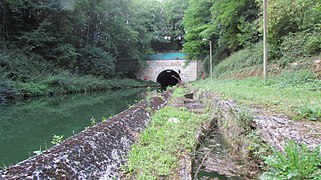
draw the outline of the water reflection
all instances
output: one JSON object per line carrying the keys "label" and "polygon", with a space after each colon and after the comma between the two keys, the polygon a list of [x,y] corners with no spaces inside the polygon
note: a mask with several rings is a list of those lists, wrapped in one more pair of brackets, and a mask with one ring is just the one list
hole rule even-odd
{"label": "water reflection", "polygon": [[82,94],[65,96],[47,97],[16,102],[12,102],[0,105],[0,166],[14,164],[24,159],[28,158],[33,151],[41,149],[43,150],[52,146],[50,142],[54,134],[61,135],[68,137],[82,130],[86,127],[90,125],[90,118],[94,116],[97,121],[101,121],[103,117],[107,118],[122,111],[137,100],[143,99],[144,93],[145,89],[130,89],[126,90],[91,94]]}

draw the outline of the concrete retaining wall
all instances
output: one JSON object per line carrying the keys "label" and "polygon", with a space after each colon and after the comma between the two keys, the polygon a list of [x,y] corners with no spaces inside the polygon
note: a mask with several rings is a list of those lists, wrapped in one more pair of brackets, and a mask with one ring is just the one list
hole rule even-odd
{"label": "concrete retaining wall", "polygon": [[167,69],[173,70],[178,73],[181,72],[180,74],[182,81],[186,83],[187,82],[194,81],[200,76],[201,76],[203,69],[204,69],[203,64],[201,61],[192,61],[186,66],[185,67],[186,60],[147,60],[145,64],[141,64],[137,61],[131,60],[118,60],[116,68],[117,71],[126,71],[131,72],[128,74],[135,74],[135,78],[143,80],[148,80],[156,82],[158,74],[159,75],[162,71],[169,70]]}
{"label": "concrete retaining wall", "polygon": [[157,110],[165,105],[170,97],[170,93],[168,92],[160,97],[151,98],[151,103],[144,102],[137,104],[133,107],[128,109],[106,121],[89,128],[67,139],[60,144],[53,147],[45,151],[41,154],[30,158],[4,170],[0,171],[0,179],[107,179],[120,178],[120,165],[126,161],[126,155],[130,148],[138,138],[139,133],[147,126],[150,120],[150,113],[147,109]]}
{"label": "concrete retaining wall", "polygon": [[138,72],[137,78],[139,79],[143,79],[147,78],[149,80],[157,82],[156,81],[157,77],[162,71],[169,70],[167,69],[173,70],[178,73],[181,72],[180,75],[181,78],[184,83],[187,82],[194,81],[197,79],[198,73],[198,65],[197,61],[193,61],[191,62],[186,66],[185,67],[186,60],[149,60],[145,66],[141,68]]}

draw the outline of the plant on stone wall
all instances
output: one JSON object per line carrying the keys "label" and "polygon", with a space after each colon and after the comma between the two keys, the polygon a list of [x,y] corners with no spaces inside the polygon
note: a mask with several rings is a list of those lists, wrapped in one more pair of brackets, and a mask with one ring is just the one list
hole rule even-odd
{"label": "plant on stone wall", "polygon": [[94,116],[93,115],[90,119],[90,126],[92,126],[96,125],[97,122]]}
{"label": "plant on stone wall", "polygon": [[51,142],[54,146],[55,145],[59,144],[63,141],[64,137],[64,135],[53,135]]}

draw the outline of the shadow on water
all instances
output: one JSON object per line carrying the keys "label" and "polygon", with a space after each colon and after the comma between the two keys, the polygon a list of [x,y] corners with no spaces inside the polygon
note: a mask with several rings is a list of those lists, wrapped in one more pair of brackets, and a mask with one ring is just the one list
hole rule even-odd
{"label": "shadow on water", "polygon": [[144,98],[146,89],[128,89],[126,90],[88,94],[82,94],[63,96],[45,97],[3,104],[0,105],[0,166],[6,166],[14,164],[31,156],[33,151],[46,149],[52,146],[51,142],[53,134],[60,135],[64,135],[65,138],[81,131],[86,127],[90,126],[90,120],[93,116],[97,122],[101,121],[103,117],[107,118],[124,110],[136,101]]}

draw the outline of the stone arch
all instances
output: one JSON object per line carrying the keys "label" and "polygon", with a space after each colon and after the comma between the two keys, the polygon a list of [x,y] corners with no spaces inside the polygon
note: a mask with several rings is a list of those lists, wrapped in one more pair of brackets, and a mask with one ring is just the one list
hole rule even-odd
{"label": "stone arch", "polygon": [[173,86],[180,83],[181,82],[181,78],[179,74],[175,71],[171,69],[166,69],[168,70],[165,70],[161,72],[157,75],[157,77],[156,81],[161,84],[162,88],[164,88],[168,86]]}

